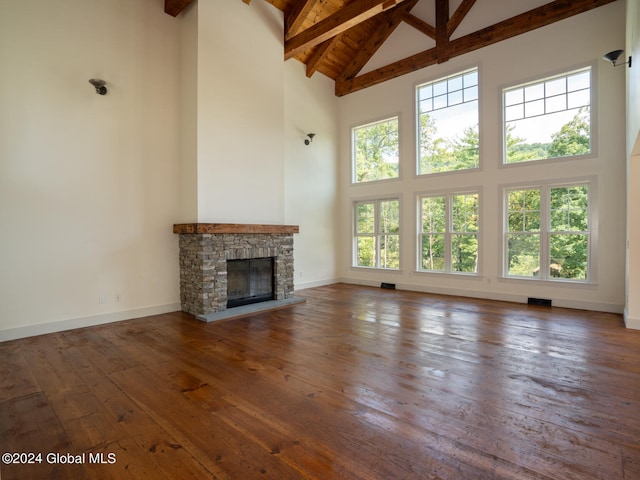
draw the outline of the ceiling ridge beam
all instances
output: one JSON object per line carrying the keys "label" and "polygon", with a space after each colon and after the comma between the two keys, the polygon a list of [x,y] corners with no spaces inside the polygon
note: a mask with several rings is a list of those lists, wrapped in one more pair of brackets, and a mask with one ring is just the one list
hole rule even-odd
{"label": "ceiling ridge beam", "polygon": [[338,11],[309,28],[289,39],[285,41],[285,60],[289,59],[305,50],[313,47],[337,35],[406,0],[355,0]]}
{"label": "ceiling ridge beam", "polygon": [[458,27],[462,21],[466,16],[474,4],[475,4],[476,0],[463,0],[449,20],[447,25],[448,37],[450,38],[453,33]]}
{"label": "ceiling ridge beam", "polygon": [[345,68],[338,78],[340,80],[352,78],[362,69],[380,47],[396,29],[402,21],[404,14],[409,12],[417,4],[418,0],[407,0],[409,1],[395,7],[387,13],[384,20],[375,32],[370,36],[351,61]]}
{"label": "ceiling ridge beam", "polygon": [[335,92],[337,96],[342,96],[386,81],[434,64],[438,62],[438,58],[442,55],[453,58],[527,32],[616,1],[617,0],[557,0],[549,3],[462,37],[452,40],[447,45],[445,52],[440,45],[432,48],[351,79],[336,81]]}

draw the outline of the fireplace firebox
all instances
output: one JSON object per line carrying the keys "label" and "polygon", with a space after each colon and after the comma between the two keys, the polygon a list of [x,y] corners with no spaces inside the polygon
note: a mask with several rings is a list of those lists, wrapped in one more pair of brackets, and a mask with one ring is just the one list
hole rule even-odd
{"label": "fireplace firebox", "polygon": [[227,307],[230,308],[257,303],[274,299],[274,268],[273,270],[274,260],[273,256],[266,258],[261,258],[230,260],[227,261]]}

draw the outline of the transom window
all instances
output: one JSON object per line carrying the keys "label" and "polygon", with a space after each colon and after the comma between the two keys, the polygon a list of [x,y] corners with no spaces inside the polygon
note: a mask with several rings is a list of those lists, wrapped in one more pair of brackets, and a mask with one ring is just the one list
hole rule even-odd
{"label": "transom window", "polygon": [[589,183],[557,186],[544,186],[507,190],[505,194],[505,271],[507,277],[525,277],[546,280],[588,281],[590,277],[589,272],[589,255],[591,243],[589,198],[591,189]]}
{"label": "transom window", "polygon": [[354,210],[355,216],[354,247],[355,253],[354,266],[390,269],[399,269],[400,239],[400,203],[397,198],[393,199],[376,200],[356,202]]}
{"label": "transom window", "polygon": [[419,198],[420,218],[419,244],[420,256],[419,270],[424,271],[456,273],[478,273],[479,197],[479,193],[472,193],[452,194],[433,196],[423,196]]}
{"label": "transom window", "polygon": [[591,151],[590,133],[591,117],[590,113],[591,95],[591,68],[586,68],[576,71],[509,88],[503,90],[504,124],[504,139],[505,163],[514,163],[587,154]]}
{"label": "transom window", "polygon": [[398,178],[399,174],[399,136],[398,117],[394,117],[358,127],[352,129],[353,181],[356,183]]}
{"label": "transom window", "polygon": [[478,168],[479,164],[478,103],[478,70],[475,68],[464,72],[421,85],[417,86],[418,166],[418,175]]}

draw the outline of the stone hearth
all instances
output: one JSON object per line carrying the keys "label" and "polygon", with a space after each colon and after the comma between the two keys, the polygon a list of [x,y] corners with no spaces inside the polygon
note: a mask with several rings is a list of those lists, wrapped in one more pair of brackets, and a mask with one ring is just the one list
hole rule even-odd
{"label": "stone hearth", "polygon": [[196,223],[173,225],[173,232],[179,235],[180,289],[181,310],[199,317],[227,310],[227,261],[274,257],[274,301],[282,301],[293,297],[294,280],[293,234],[299,232],[299,226],[277,225]]}

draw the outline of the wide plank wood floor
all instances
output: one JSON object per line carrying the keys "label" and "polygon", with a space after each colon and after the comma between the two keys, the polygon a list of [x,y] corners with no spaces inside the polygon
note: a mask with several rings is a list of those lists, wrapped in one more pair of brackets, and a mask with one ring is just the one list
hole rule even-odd
{"label": "wide plank wood floor", "polygon": [[1,480],[22,479],[459,479],[640,479],[640,332],[625,329],[620,315],[486,301],[339,284],[296,292],[308,302],[283,309],[210,324],[202,323],[181,312],[0,343],[0,452],[41,453],[41,463],[0,465]]}

